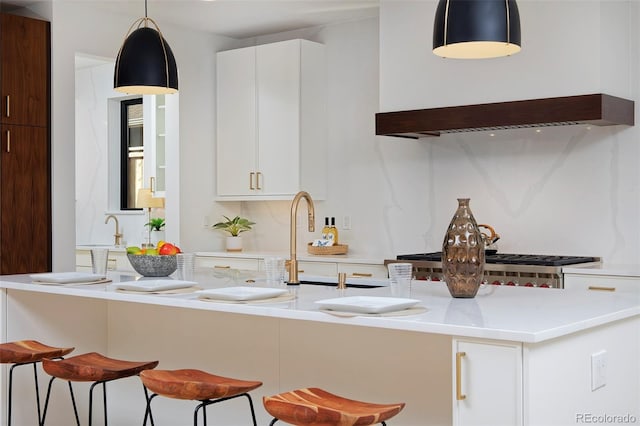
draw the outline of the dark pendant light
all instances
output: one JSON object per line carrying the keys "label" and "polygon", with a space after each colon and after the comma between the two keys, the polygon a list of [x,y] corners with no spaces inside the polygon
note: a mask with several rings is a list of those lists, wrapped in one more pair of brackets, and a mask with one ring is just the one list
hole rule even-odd
{"label": "dark pendant light", "polygon": [[518,8],[515,0],[439,0],[434,20],[433,43],[433,53],[441,57],[450,58],[468,59],[491,58],[515,54],[521,50],[521,41],[520,22]]}
{"label": "dark pendant light", "polygon": [[[145,0],[145,16],[136,20],[131,26],[120,49],[115,63],[114,84],[114,89],[120,92],[131,94],[171,94],[178,92],[178,77],[176,61],[170,47],[162,35],[158,26],[155,21],[147,17],[147,0]],[[156,29],[148,27],[150,22]],[[135,31],[131,32],[135,26]]]}

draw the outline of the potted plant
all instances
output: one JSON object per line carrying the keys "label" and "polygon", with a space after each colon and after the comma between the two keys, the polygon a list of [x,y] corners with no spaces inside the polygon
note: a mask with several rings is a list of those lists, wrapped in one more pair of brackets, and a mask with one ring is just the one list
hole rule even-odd
{"label": "potted plant", "polygon": [[149,222],[144,225],[149,227],[149,235],[150,243],[154,246],[156,246],[158,242],[165,239],[164,227],[166,223],[164,218],[150,218]]}
{"label": "potted plant", "polygon": [[247,231],[251,230],[255,222],[249,221],[248,219],[237,216],[232,219],[226,216],[222,216],[227,220],[216,223],[212,226],[213,228],[227,232],[231,235],[226,238],[226,247],[227,251],[242,251],[242,240],[240,234]]}

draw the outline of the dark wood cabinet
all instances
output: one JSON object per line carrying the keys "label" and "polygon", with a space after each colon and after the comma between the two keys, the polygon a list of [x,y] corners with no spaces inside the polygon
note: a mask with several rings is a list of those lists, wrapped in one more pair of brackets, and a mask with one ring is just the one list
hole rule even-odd
{"label": "dark wood cabinet", "polygon": [[50,24],[45,21],[1,13],[0,18],[0,86],[1,90],[0,125],[0,274],[42,272],[51,270],[51,190],[50,117]]}
{"label": "dark wood cabinet", "polygon": [[2,33],[0,40],[0,51],[2,67],[1,75],[2,109],[2,123],[38,126],[46,127],[49,120],[49,101],[48,97],[49,73],[49,22],[6,14],[2,14],[0,26]]}

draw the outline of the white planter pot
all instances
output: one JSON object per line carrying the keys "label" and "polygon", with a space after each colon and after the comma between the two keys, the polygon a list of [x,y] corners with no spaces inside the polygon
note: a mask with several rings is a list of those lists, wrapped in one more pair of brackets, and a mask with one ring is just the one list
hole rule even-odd
{"label": "white planter pot", "polygon": [[165,232],[166,231],[163,230],[159,231],[151,231],[151,237],[150,235],[151,240],[151,244],[155,247],[157,247],[158,242],[162,240],[165,240]]}
{"label": "white planter pot", "polygon": [[242,251],[242,237],[238,236],[230,236],[226,237],[226,251],[231,252],[237,252]]}

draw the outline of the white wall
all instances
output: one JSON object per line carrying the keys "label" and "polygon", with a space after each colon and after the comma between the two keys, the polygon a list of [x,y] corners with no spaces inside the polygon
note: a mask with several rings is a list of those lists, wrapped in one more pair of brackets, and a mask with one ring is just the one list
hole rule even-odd
{"label": "white wall", "polygon": [[[91,3],[59,1],[51,3],[52,9],[50,15],[40,14],[52,20],[52,158],[53,202],[53,270],[70,270],[75,268],[75,212],[74,190],[76,178],[74,163],[75,158],[74,91],[74,56],[78,52],[104,57],[115,57],[126,32],[136,17],[110,14],[96,9]],[[182,169],[196,168],[205,171],[213,162],[213,145],[211,141],[214,98],[214,71],[213,54],[209,53],[231,44],[233,40],[205,33],[160,24],[164,35],[170,44],[179,64],[180,96],[186,99],[180,106],[180,125],[183,148],[181,155]],[[175,200],[171,207],[167,206],[167,216],[171,215],[170,208],[188,210],[208,208],[214,186],[211,179],[193,178],[187,169],[185,179],[174,178],[171,184],[180,186],[182,200]],[[195,188],[206,195],[195,196]]]}
{"label": "white wall", "polygon": [[[205,215],[212,224],[222,215],[242,214],[258,222],[254,231],[246,234],[248,250],[288,250],[289,202],[218,203],[213,201],[215,185],[215,52],[241,45],[301,37],[327,44],[330,166],[328,200],[317,203],[318,226],[324,216],[352,216],[353,230],[340,233],[354,255],[377,257],[438,249],[459,196],[471,196],[471,207],[479,221],[494,225],[501,236],[500,251],[598,255],[615,262],[637,262],[640,257],[640,228],[635,224],[640,214],[637,127],[544,129],[540,134],[525,130],[498,132],[494,138],[482,133],[450,135],[434,139],[414,141],[374,136],[374,113],[379,111],[599,92],[638,99],[638,6],[632,1],[519,1],[523,32],[523,51],[511,58],[477,61],[449,61],[432,56],[430,47],[435,0],[381,1],[380,20],[370,19],[239,41],[160,24],[180,65],[180,189],[181,243],[186,250],[222,250],[224,235],[204,228]],[[133,18],[93,11],[91,4],[54,2],[52,14],[53,66],[53,113],[54,269],[61,270],[73,266],[74,226],[74,189],[73,56],[78,51],[112,58]],[[314,237],[298,229],[301,244]]]}
{"label": "white wall", "polygon": [[[640,214],[640,191],[638,127],[569,127],[547,128],[538,133],[533,130],[503,131],[490,138],[488,132],[445,135],[439,138],[408,142],[401,139],[379,137],[376,142],[388,152],[396,150],[397,159],[406,166],[405,176],[393,180],[410,185],[416,200],[411,202],[407,191],[395,192],[403,201],[405,223],[414,223],[416,236],[397,239],[396,252],[417,251],[422,238],[426,249],[438,249],[445,228],[456,206],[455,197],[471,197],[471,208],[479,222],[492,224],[502,236],[499,246],[502,252],[601,255],[609,262],[637,263],[640,258],[640,228],[636,225]],[[638,9],[634,1],[519,1],[522,23],[522,52],[512,57],[477,61],[444,60],[430,53],[434,1],[382,1],[380,15],[380,110],[385,111],[602,92],[638,101]],[[391,234],[396,235],[403,225],[389,222]]]}

